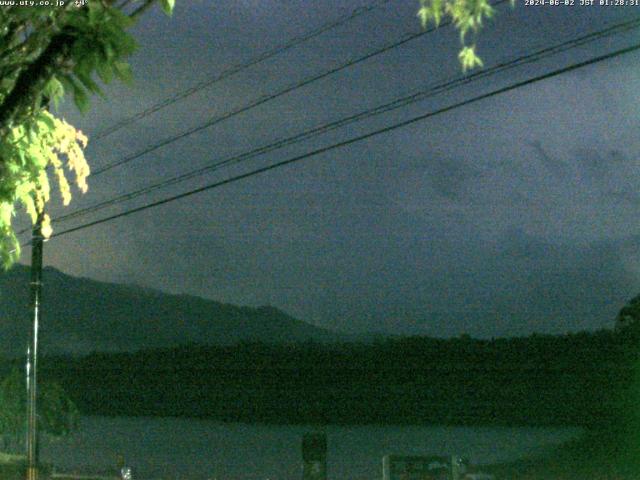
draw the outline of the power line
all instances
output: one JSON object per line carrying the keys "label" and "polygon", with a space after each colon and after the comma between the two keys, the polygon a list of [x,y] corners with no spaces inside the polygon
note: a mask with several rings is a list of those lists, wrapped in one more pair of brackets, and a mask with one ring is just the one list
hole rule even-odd
{"label": "power line", "polygon": [[586,44],[606,37],[640,27],[640,17],[636,19],[620,23],[556,45],[538,50],[532,53],[502,62],[488,69],[479,71],[470,75],[457,77],[451,80],[394,100],[384,104],[320,126],[315,127],[300,133],[225,159],[214,162],[202,167],[142,188],[115,197],[55,218],[52,221],[57,223],[98,211],[113,205],[133,199],[156,190],[180,183],[226,166],[239,163],[275,150],[304,141],[328,132],[365,119],[391,111],[459,87],[529,63],[537,62],[545,58]]}
{"label": "power line", "polygon": [[391,0],[381,0],[365,6],[359,7],[333,21],[329,22],[292,39],[286,43],[266,51],[243,63],[232,66],[211,78],[200,82],[185,90],[172,95],[142,111],[118,122],[106,128],[94,136],[94,140],[102,139],[129,125],[196,93],[251,67],[270,59],[329,31],[352,21],[358,17],[379,8]]}
{"label": "power line", "polygon": [[165,204],[260,174],[333,150],[340,148],[407,126],[443,113],[523,87],[591,65],[617,57],[640,49],[640,43],[629,47],[620,49],[610,53],[577,63],[522,81],[450,105],[391,125],[386,127],[327,146],[242,174],[195,189],[113,215],[96,220],[53,234],[52,237],[58,237],[94,226]]}
{"label": "power line", "polygon": [[[222,122],[239,114],[243,113],[284,95],[327,77],[403,45],[424,35],[434,32],[438,29],[436,27],[416,33],[407,34],[399,40],[372,51],[361,56],[347,61],[326,71],[311,76],[285,87],[277,92],[262,96],[250,103],[234,110],[214,117],[197,126],[166,138],[127,157],[99,168],[92,173],[94,177],[119,166],[123,165],[154,151],[200,131]],[[511,0],[499,0],[492,5],[497,6]],[[441,28],[453,23],[449,20],[441,23]]]}

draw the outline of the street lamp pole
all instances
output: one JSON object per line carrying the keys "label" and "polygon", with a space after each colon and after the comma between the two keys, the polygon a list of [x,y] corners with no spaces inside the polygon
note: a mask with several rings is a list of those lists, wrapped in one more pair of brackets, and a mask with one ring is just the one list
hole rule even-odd
{"label": "street lamp pole", "polygon": [[32,322],[27,353],[26,373],[27,379],[27,435],[26,439],[27,459],[27,480],[38,480],[38,445],[37,422],[37,369],[38,335],[40,312],[42,281],[43,240],[42,231],[42,225],[44,213],[40,212],[33,229],[32,236],[31,278],[30,282],[31,294]]}

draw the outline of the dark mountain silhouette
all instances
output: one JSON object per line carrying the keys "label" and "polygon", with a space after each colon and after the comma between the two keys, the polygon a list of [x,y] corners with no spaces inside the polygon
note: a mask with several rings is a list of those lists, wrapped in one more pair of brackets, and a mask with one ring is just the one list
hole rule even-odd
{"label": "dark mountain silhouette", "polygon": [[[250,308],[221,303],[189,295],[172,295],[136,286],[101,282],[89,279],[70,276],[48,266],[43,273],[43,308],[40,339],[41,351],[45,353],[88,353],[94,351],[132,351],[144,348],[168,347],[192,343],[216,345],[225,345],[243,342],[287,343],[310,341],[329,342],[342,340],[342,335],[300,321],[273,307]],[[14,356],[24,353],[29,327],[29,267],[17,265],[8,272],[0,273],[0,356]]]}

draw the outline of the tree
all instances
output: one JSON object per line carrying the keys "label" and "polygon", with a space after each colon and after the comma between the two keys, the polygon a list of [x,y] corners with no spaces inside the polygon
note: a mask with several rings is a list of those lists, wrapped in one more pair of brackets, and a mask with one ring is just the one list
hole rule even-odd
{"label": "tree", "polygon": [[619,332],[624,330],[628,333],[633,330],[637,332],[640,328],[640,295],[637,295],[628,302],[619,312],[615,320],[615,330]]}
{"label": "tree", "polygon": [[[18,446],[20,438],[24,435],[26,422],[26,392],[25,375],[20,369],[14,368],[11,372],[0,384],[0,436],[2,436],[4,450],[11,450]],[[59,384],[53,382],[45,383],[40,384],[38,424],[39,430],[50,435],[57,437],[64,436],[77,427],[78,409],[74,403]]]}
{"label": "tree", "polygon": [[[43,235],[51,235],[50,221],[43,208],[50,198],[50,176],[58,183],[63,203],[68,204],[72,197],[67,175],[71,172],[80,191],[85,192],[90,171],[83,153],[88,139],[80,131],[50,113],[47,108],[51,102],[55,107],[66,92],[72,93],[75,103],[81,111],[87,110],[89,94],[102,94],[98,80],[108,84],[114,77],[127,82],[131,77],[126,58],[135,50],[135,41],[126,31],[156,0],[92,0],[79,7],[74,1],[68,0],[63,5],[42,7],[13,6],[0,8],[0,262],[6,269],[19,258],[20,248],[12,223],[18,206],[22,206],[34,222],[43,214]],[[165,13],[171,15],[175,0],[158,0]]]}
{"label": "tree", "polygon": [[[496,11],[487,0],[420,0],[420,6],[417,14],[421,21],[424,29],[432,21],[437,27],[441,22],[443,17],[450,17],[455,27],[459,30],[462,47],[458,57],[464,71],[477,67],[482,66],[482,61],[476,53],[476,37],[483,24],[484,19],[491,18]],[[469,33],[473,38],[469,42]],[[510,0],[513,7],[515,0]]]}

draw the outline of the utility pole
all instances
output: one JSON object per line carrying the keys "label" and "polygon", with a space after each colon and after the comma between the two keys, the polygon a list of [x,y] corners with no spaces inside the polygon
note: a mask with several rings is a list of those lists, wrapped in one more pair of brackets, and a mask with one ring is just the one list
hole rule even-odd
{"label": "utility pole", "polygon": [[26,371],[27,389],[27,434],[26,439],[27,461],[27,471],[26,480],[38,480],[38,454],[37,409],[37,370],[38,334],[40,315],[40,306],[41,300],[43,247],[42,224],[44,213],[40,211],[32,232],[31,279],[30,283],[31,293],[32,322],[27,353]]}

